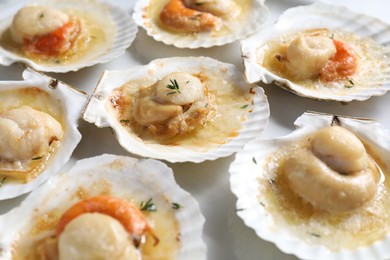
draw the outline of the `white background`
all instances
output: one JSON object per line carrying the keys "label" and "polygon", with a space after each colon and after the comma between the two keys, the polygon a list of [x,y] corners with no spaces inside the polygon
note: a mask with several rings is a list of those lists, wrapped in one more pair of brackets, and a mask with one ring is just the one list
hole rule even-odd
{"label": "white background", "polygon": [[[253,231],[245,226],[235,213],[235,203],[236,199],[230,190],[228,169],[235,156],[231,156],[214,161],[197,164],[190,163],[168,164],[173,168],[177,182],[183,188],[191,193],[198,201],[206,220],[204,231],[204,239],[208,246],[208,260],[250,259],[284,260],[297,258],[280,252],[273,244],[264,241],[257,237]],[[306,110],[352,116],[372,118],[383,124],[386,128],[390,130],[390,94],[379,97],[373,97],[366,101],[343,104],[335,102],[315,101],[296,96],[272,84],[263,86],[270,104],[271,114],[268,127],[262,135],[266,137],[274,137],[287,134],[294,129],[293,122]],[[243,71],[243,66],[241,61],[239,43],[233,43],[225,46],[198,50],[178,49],[155,41],[147,35],[141,28],[136,39],[125,54],[108,63],[65,74],[48,74],[90,94],[99,80],[100,76],[105,69],[125,69],[135,65],[146,64],[155,59],[160,58],[178,56],[209,56],[221,61],[235,64]],[[106,153],[131,155],[121,148],[108,128],[100,129],[81,120],[79,129],[83,137],[74,153],[70,162],[62,170],[69,168],[76,160]],[[355,11],[375,16],[390,24],[390,1],[384,0],[328,0],[324,1],[347,6]],[[299,5],[309,4],[315,1],[293,0],[268,0],[267,5],[271,14],[266,24],[272,24],[285,9]],[[0,80],[20,80],[23,67],[15,64],[8,67],[0,67]],[[0,0],[0,15],[17,8],[25,1],[15,0]],[[20,203],[26,195],[17,198],[0,202],[0,214],[4,214]],[[119,1],[106,1],[119,5],[126,10],[131,10],[135,0]]]}

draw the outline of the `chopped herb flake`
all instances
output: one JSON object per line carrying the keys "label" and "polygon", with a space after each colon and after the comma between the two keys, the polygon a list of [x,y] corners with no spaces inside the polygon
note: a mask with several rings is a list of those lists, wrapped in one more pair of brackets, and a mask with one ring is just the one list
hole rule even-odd
{"label": "chopped herb flake", "polygon": [[156,211],[156,208],[153,202],[152,203],[152,198],[151,198],[145,203],[143,200],[140,205],[140,210],[144,211],[148,211],[153,212],[151,211]]}
{"label": "chopped herb flake", "polygon": [[252,160],[254,164],[257,164],[257,162],[254,156],[252,159]]}
{"label": "chopped herb flake", "polygon": [[260,202],[260,204],[261,206],[265,207],[265,204],[262,202]]}
{"label": "chopped herb flake", "polygon": [[127,123],[131,121],[122,119],[121,121],[120,119],[120,123]]}
{"label": "chopped herb flake", "polygon": [[334,38],[334,34],[333,32],[329,38],[333,40]]}
{"label": "chopped herb flake", "polygon": [[276,58],[280,63],[283,59],[282,55],[278,54],[274,56],[276,57],[274,58]]}
{"label": "chopped herb flake", "polygon": [[183,207],[179,204],[174,202],[173,204],[172,202],[172,208],[175,209],[179,209]]}
{"label": "chopped herb flake", "polygon": [[7,178],[7,176],[5,176],[5,178],[4,176],[0,182],[0,188],[2,186]]}
{"label": "chopped herb flake", "polygon": [[198,14],[193,16],[192,16],[188,19],[193,20],[199,20],[202,15],[203,14]]}
{"label": "chopped herb flake", "polygon": [[320,237],[322,236],[316,233],[308,233],[311,235],[315,237]]}
{"label": "chopped herb flake", "polygon": [[247,104],[242,106],[239,108],[244,109],[246,108],[250,105]]}
{"label": "chopped herb flake", "polygon": [[169,84],[165,87],[174,91],[167,93],[167,95],[175,94],[177,93],[181,93],[179,87],[178,83],[177,83],[176,79],[170,79],[171,84]]}
{"label": "chopped herb flake", "polygon": [[43,156],[37,156],[39,157],[35,157],[30,160],[39,160],[43,158]]}
{"label": "chopped herb flake", "polygon": [[348,80],[349,84],[345,85],[345,88],[351,88],[355,86],[354,82],[350,79]]}

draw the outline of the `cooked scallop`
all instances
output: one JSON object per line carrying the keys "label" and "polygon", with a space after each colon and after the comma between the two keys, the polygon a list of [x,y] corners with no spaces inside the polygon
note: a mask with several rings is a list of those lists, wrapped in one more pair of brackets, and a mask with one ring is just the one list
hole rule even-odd
{"label": "cooked scallop", "polygon": [[139,253],[131,241],[131,239],[119,221],[107,215],[98,213],[86,213],[78,217],[69,223],[58,239],[58,245],[59,259],[83,259],[87,260],[104,259],[133,260],[137,260],[141,259]]}
{"label": "cooked scallop", "polygon": [[42,36],[50,33],[63,26],[69,22],[70,18],[67,14],[56,9],[44,6],[33,6],[25,6],[17,12],[13,19],[10,29],[12,38],[15,42],[20,43],[38,36]]}
{"label": "cooked scallop", "polygon": [[10,161],[27,160],[45,155],[48,152],[51,142],[60,140],[63,133],[62,126],[53,117],[46,113],[38,111],[29,107],[25,106],[0,113],[0,158],[2,158]]}

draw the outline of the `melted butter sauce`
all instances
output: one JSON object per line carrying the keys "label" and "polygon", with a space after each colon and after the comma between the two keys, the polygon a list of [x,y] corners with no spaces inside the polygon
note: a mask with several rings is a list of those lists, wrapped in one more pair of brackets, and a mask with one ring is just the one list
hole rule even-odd
{"label": "melted butter sauce", "polygon": [[258,179],[260,194],[259,201],[273,217],[278,225],[284,226],[292,234],[310,244],[318,244],[323,245],[333,251],[339,251],[343,249],[354,249],[359,247],[371,245],[374,242],[383,238],[386,234],[390,232],[390,187],[389,169],[379,158],[373,149],[367,143],[365,146],[368,153],[375,161],[377,165],[383,173],[382,180],[378,185],[378,189],[374,198],[359,208],[349,212],[339,213],[330,213],[314,207],[299,196],[290,188],[286,178],[283,175],[281,170],[286,156],[303,147],[306,147],[307,141],[285,147],[277,151],[266,160],[264,164],[264,176]]}
{"label": "melted butter sauce", "polygon": [[155,24],[160,28],[173,34],[177,34],[183,36],[181,37],[186,37],[196,39],[197,35],[201,34],[206,35],[210,37],[218,37],[230,34],[236,30],[241,20],[246,19],[246,15],[248,11],[251,6],[251,0],[234,0],[240,10],[235,10],[238,14],[232,18],[231,16],[225,17],[218,17],[222,19],[221,27],[217,29],[219,30],[214,29],[209,32],[195,33],[186,33],[173,31],[165,27],[163,23],[160,20],[159,16],[161,12],[165,6],[170,0],[151,0],[147,11],[153,22]]}
{"label": "melted butter sauce", "polygon": [[57,65],[62,65],[71,64],[84,59],[90,54],[95,52],[106,45],[108,43],[107,30],[112,30],[110,27],[114,26],[108,22],[104,25],[107,27],[101,27],[101,22],[97,22],[100,18],[84,12],[73,10],[63,10],[75,20],[79,20],[81,25],[81,29],[71,47],[68,51],[58,56],[48,56],[25,52],[22,45],[14,42],[11,37],[9,28],[2,34],[0,41],[0,45],[6,49],[23,57],[28,58],[40,64]]}
{"label": "melted butter sauce", "polygon": [[[40,111],[47,113],[57,120],[61,125],[63,130],[65,129],[65,125],[61,106],[59,101],[54,99],[46,92],[37,88],[23,88],[25,89],[20,89],[0,91],[0,112],[24,106],[28,106]],[[14,168],[13,163],[5,162],[0,160],[0,179],[5,181],[1,184],[12,182],[27,182],[35,178],[45,169],[46,165],[50,159],[56,152],[60,146],[61,142],[59,141],[54,141],[50,146],[48,153],[42,156],[42,158],[30,158],[33,160],[26,162],[19,162],[28,170],[10,170]],[[5,175],[1,174],[2,171],[7,172],[8,177],[5,180]],[[9,177],[14,176],[16,177]]]}
{"label": "melted butter sauce", "polygon": [[237,136],[242,126],[242,122],[246,119],[253,99],[253,93],[241,90],[232,83],[223,79],[223,75],[210,75],[205,72],[192,75],[199,78],[208,92],[208,97],[210,101],[211,111],[207,116],[206,124],[198,125],[196,129],[186,134],[167,139],[162,139],[153,135],[144,127],[138,124],[134,118],[134,101],[132,97],[140,88],[150,87],[154,83],[143,80],[129,82],[117,89],[112,93],[106,106],[112,112],[114,116],[129,133],[141,138],[144,142],[176,146],[182,146],[192,150],[205,151],[224,144],[228,139]]}
{"label": "melted butter sauce", "polygon": [[[386,59],[384,47],[378,44],[369,38],[359,38],[356,34],[339,31],[324,29],[314,29],[283,36],[276,39],[271,40],[257,50],[257,62],[273,73],[288,79],[294,83],[298,84],[310,89],[316,89],[325,92],[335,92],[343,94],[347,94],[356,91],[355,89],[374,88],[379,87],[385,79],[381,76],[386,70],[388,65]],[[285,56],[287,48],[292,41],[299,35],[316,35],[328,37],[347,43],[354,49],[357,54],[358,60],[358,67],[356,72],[352,76],[341,81],[330,82],[326,83],[321,81],[317,78],[301,80],[295,80],[288,71],[285,65],[287,61],[280,61],[277,57]],[[350,81],[351,79],[354,84],[352,87]],[[379,79],[374,82],[373,79]]]}
{"label": "melted butter sauce", "polygon": [[[111,185],[107,180],[102,179],[93,182],[87,187],[81,186],[73,193],[66,196],[65,201],[56,202],[54,209],[45,211],[38,208],[34,211],[33,219],[29,229],[22,232],[18,235],[18,239],[14,242],[12,259],[16,260],[23,259],[36,260],[41,259],[37,251],[43,240],[53,236],[58,222],[61,216],[67,209],[73,205],[72,200],[74,202],[98,195],[111,195],[120,193],[122,198],[126,199],[138,207],[144,200],[139,196],[132,194],[127,194],[123,191],[113,190]],[[149,223],[152,227],[156,235],[159,239],[157,246],[153,237],[149,235],[146,236],[145,241],[138,249],[142,257],[142,260],[171,260],[175,259],[180,246],[180,226],[175,216],[175,213],[171,203],[165,196],[162,195],[157,197],[153,197],[153,202],[156,207],[156,211],[151,212],[143,211]],[[128,243],[132,243],[130,239]]]}

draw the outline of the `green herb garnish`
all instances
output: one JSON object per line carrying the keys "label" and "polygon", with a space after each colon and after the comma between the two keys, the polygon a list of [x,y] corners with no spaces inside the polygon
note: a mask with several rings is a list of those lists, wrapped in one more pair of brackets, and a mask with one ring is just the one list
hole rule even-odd
{"label": "green herb garnish", "polygon": [[257,164],[257,162],[254,156],[252,159],[252,160],[254,164]]}
{"label": "green herb garnish", "polygon": [[280,63],[283,59],[282,55],[278,54],[274,56],[276,57],[274,58],[276,58]]}
{"label": "green herb garnish", "polygon": [[198,14],[193,16],[192,16],[188,19],[193,20],[199,20],[202,15],[203,14]]}
{"label": "green herb garnish", "polygon": [[175,209],[179,209],[183,207],[179,204],[174,202],[173,204],[172,202],[172,208]]}
{"label": "green herb garnish", "polygon": [[260,202],[260,204],[261,206],[265,207],[265,204],[262,202]]}
{"label": "green herb garnish", "polygon": [[246,108],[250,105],[247,104],[242,106],[239,108],[244,109]]}
{"label": "green herb garnish", "polygon": [[315,237],[320,237],[322,236],[316,233],[308,233],[311,235]]}
{"label": "green herb garnish", "polygon": [[329,38],[333,40],[334,38],[334,34],[333,32]]}
{"label": "green herb garnish", "polygon": [[3,177],[3,178],[0,182],[0,186],[1,188],[7,178],[7,176]]}
{"label": "green herb garnish", "polygon": [[177,83],[176,79],[172,80],[170,79],[171,84],[169,84],[165,87],[174,91],[167,93],[167,95],[175,94],[177,93],[181,93],[179,87],[178,83]]}
{"label": "green herb garnish", "polygon": [[151,198],[145,203],[143,200],[140,205],[140,210],[145,211],[147,211],[151,212],[156,211],[156,208],[153,202],[152,203],[152,198]]}
{"label": "green herb garnish", "polygon": [[123,119],[119,121],[121,122],[119,123],[127,123],[131,121]]}
{"label": "green herb garnish", "polygon": [[39,157],[35,157],[30,160],[39,160],[43,158],[43,156],[37,156]]}
{"label": "green herb garnish", "polygon": [[349,84],[350,85],[345,85],[345,88],[351,88],[355,86],[354,82],[350,79],[348,80]]}

